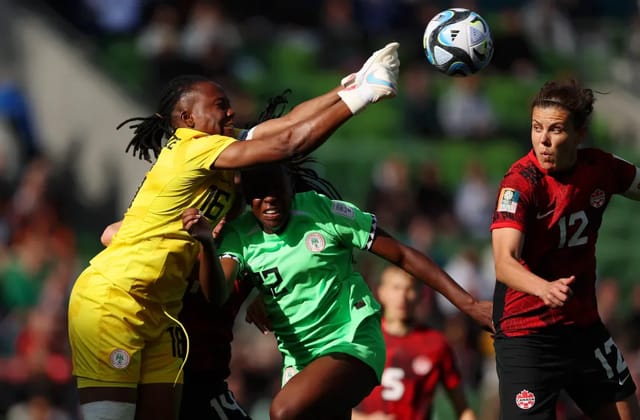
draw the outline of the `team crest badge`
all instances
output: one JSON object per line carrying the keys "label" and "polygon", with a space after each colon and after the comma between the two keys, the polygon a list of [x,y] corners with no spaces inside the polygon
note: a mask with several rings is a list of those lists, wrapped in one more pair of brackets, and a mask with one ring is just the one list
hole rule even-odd
{"label": "team crest badge", "polygon": [[424,356],[419,356],[412,360],[412,368],[415,374],[423,376],[429,373],[432,369],[432,363],[430,359]]}
{"label": "team crest badge", "polygon": [[599,189],[595,189],[597,190],[594,190],[590,197],[590,203],[592,207],[596,208],[600,208],[605,202],[606,196],[603,190]]}
{"label": "team crest badge", "polygon": [[130,356],[128,352],[122,349],[116,349],[111,352],[109,358],[112,366],[117,369],[123,369],[129,366],[130,360]]}
{"label": "team crest badge", "polygon": [[305,241],[306,246],[309,251],[314,252],[320,252],[325,249],[326,245],[325,238],[320,233],[316,232],[311,232],[306,236]]}
{"label": "team crest badge", "polygon": [[525,389],[517,394],[515,400],[516,404],[520,409],[527,410],[533,407],[535,403],[535,394]]}

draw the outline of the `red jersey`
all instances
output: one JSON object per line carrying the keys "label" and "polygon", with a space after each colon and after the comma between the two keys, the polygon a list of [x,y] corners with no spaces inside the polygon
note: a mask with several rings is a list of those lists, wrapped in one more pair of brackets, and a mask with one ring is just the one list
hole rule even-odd
{"label": "red jersey", "polygon": [[179,319],[183,324],[189,336],[190,344],[190,350],[184,370],[200,373],[205,373],[214,379],[222,381],[230,375],[229,365],[231,356],[231,344],[233,337],[233,329],[234,321],[242,303],[251,291],[252,286],[250,282],[235,280],[234,288],[225,304],[219,309],[208,303],[200,289],[198,279],[198,264],[189,277],[189,285],[183,299],[183,308],[179,315]]}
{"label": "red jersey", "polygon": [[492,220],[491,229],[508,227],[520,230],[525,236],[521,257],[521,264],[535,274],[549,281],[575,274],[576,280],[572,285],[573,295],[563,307],[550,309],[538,297],[511,289],[501,282],[497,281],[494,296],[494,321],[497,333],[507,336],[518,336],[540,331],[551,326],[568,325],[587,326],[599,320],[595,291],[596,269],[596,241],[604,212],[613,194],[623,193],[632,185],[636,172],[635,166],[599,149],[587,148],[578,150],[577,166],[568,171],[551,175],[541,167],[533,151],[514,163],[501,182],[496,208]]}
{"label": "red jersey", "polygon": [[417,327],[405,336],[396,336],[388,334],[385,329],[384,319],[382,325],[387,354],[385,368],[382,375],[381,385],[377,386],[359,405],[356,409],[365,413],[371,413],[379,411],[389,414],[395,414],[395,420],[405,420],[426,419],[430,418],[433,399],[438,384],[442,383],[446,389],[453,389],[461,384],[461,376],[457,368],[454,355],[443,334],[436,330],[426,327]]}

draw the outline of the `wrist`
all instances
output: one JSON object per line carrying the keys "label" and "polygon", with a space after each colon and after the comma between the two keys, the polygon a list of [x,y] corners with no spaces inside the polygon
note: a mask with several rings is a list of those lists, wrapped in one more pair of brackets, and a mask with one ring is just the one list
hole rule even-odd
{"label": "wrist", "polygon": [[357,114],[361,111],[367,106],[370,101],[368,95],[364,94],[361,88],[353,88],[349,89],[345,89],[338,92],[338,94],[343,102],[347,105],[353,115]]}

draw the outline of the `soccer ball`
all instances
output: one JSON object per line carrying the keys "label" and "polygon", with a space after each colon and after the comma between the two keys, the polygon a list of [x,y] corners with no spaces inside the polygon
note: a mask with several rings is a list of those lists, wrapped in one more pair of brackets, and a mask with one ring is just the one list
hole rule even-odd
{"label": "soccer ball", "polygon": [[490,62],[494,49],[489,26],[481,16],[471,10],[460,8],[451,8],[438,13],[428,24],[425,30],[423,38],[423,47],[428,60],[436,69],[450,76],[468,76],[482,69]]}

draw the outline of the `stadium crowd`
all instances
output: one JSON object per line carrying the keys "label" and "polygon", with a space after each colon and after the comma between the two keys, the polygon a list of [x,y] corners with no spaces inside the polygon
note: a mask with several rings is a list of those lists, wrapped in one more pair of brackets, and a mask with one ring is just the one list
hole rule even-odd
{"label": "stadium crowd", "polygon": [[[486,72],[525,81],[559,69],[539,57],[576,55],[583,39],[594,35],[585,29],[605,12],[612,20],[637,15],[635,8],[622,1],[617,7],[598,1],[464,1],[420,2],[416,1],[318,0],[311,2],[214,1],[202,0],[164,1],[82,1],[60,0],[36,5],[38,10],[49,8],[94,43],[102,68],[144,101],[154,97],[160,85],[179,73],[202,73],[227,85],[240,121],[253,121],[262,97],[272,94],[274,69],[268,67],[273,44],[279,42],[312,52],[318,67],[335,75],[350,72],[380,40],[397,39],[403,46],[418,45],[425,23],[440,9],[455,6],[487,11],[498,53]],[[0,417],[8,420],[36,418],[79,419],[66,333],[67,299],[74,279],[87,262],[80,243],[98,243],[101,228],[122,216],[102,210],[102,218],[78,226],[74,217],[86,209],[71,194],[68,165],[50,161],[39,146],[43,127],[33,127],[29,118],[28,101],[15,86],[0,87],[0,115],[2,140],[14,141],[15,156],[0,158]],[[368,191],[361,207],[376,214],[381,223],[408,244],[430,256],[466,289],[482,299],[491,299],[495,281],[489,231],[498,183],[488,175],[487,163],[470,159],[454,187],[443,180],[441,163],[431,160],[415,165],[404,155],[381,156],[363,183]],[[528,126],[512,128],[483,88],[484,76],[442,81],[426,71],[421,48],[403,48],[400,103],[403,131],[427,142],[457,137],[473,142],[514,134],[519,151],[524,151]],[[496,419],[497,380],[491,338],[445,300],[424,287],[417,308],[417,317],[443,331],[454,351],[465,386],[481,419]],[[266,418],[271,398],[280,387],[281,359],[272,336],[261,334],[240,315],[236,323],[229,384],[239,402],[256,419]],[[619,282],[612,276],[598,281],[600,314],[626,356],[633,375],[640,373],[640,285],[633,288],[625,311],[616,302],[622,299]],[[384,266],[365,254],[356,254],[357,265],[374,290]],[[559,418],[577,420],[582,416],[567,402]],[[551,27],[540,31],[542,17]],[[277,80],[286,89],[288,79]]]}

